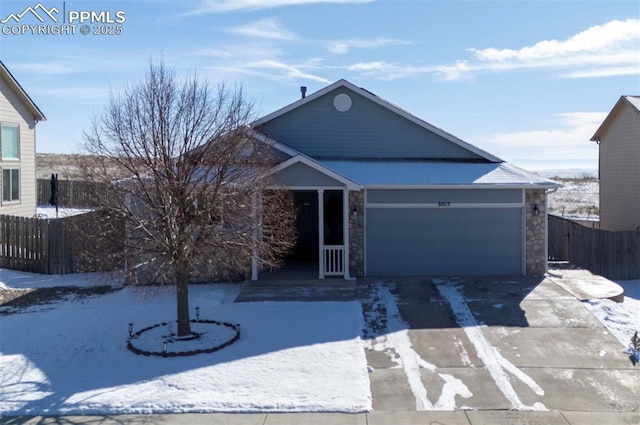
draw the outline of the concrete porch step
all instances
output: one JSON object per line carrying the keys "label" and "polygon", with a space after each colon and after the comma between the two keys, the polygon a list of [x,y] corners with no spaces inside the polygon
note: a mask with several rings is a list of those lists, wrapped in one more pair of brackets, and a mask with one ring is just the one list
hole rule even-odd
{"label": "concrete porch step", "polygon": [[257,281],[246,284],[234,302],[292,301],[311,302],[334,301],[353,301],[358,299],[358,286],[355,280],[333,279],[329,280],[272,281],[266,282]]}

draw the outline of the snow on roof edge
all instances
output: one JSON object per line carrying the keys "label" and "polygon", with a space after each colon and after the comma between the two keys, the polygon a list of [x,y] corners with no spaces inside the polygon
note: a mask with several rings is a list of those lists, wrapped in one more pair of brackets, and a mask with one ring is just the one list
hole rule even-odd
{"label": "snow on roof edge", "polygon": [[561,187],[562,185],[539,175],[505,162],[499,163],[473,163],[426,161],[384,161],[324,160],[319,162],[324,166],[367,188],[376,187],[400,188],[417,187],[458,187],[462,186],[483,187],[537,188],[550,189]]}
{"label": "snow on roof edge", "polygon": [[640,111],[640,96],[632,95],[628,95],[623,97],[632,105],[639,111]]}

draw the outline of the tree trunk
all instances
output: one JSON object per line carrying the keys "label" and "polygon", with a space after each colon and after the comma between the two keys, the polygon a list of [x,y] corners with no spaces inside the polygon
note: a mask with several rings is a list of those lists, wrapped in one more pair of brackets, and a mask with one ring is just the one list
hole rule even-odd
{"label": "tree trunk", "polygon": [[177,280],[176,284],[177,294],[177,313],[178,333],[178,337],[189,336],[191,335],[188,292],[189,276],[188,268],[184,267],[176,267],[176,276]]}

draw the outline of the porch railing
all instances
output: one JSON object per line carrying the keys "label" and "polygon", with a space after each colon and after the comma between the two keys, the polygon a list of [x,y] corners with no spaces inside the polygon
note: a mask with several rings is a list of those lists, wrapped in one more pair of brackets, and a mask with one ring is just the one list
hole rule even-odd
{"label": "porch railing", "polygon": [[344,261],[344,245],[324,245],[323,250],[324,276],[340,276],[344,275],[344,270],[345,266]]}

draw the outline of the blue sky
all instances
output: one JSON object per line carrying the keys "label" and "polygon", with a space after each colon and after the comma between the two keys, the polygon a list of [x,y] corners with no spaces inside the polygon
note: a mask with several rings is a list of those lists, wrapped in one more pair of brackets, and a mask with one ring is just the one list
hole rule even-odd
{"label": "blue sky", "polygon": [[[110,21],[122,16],[121,35],[81,35],[78,21],[75,34],[50,35],[11,34],[16,25],[40,24],[32,13],[6,22],[0,37],[0,57],[49,119],[38,125],[38,152],[78,153],[83,131],[105,104],[111,90],[142,78],[151,58],[162,58],[180,74],[196,71],[214,85],[221,81],[242,86],[247,98],[255,103],[256,116],[265,115],[298,99],[302,84],[312,93],[342,77],[400,106],[424,120],[517,165],[534,170],[572,168],[597,168],[597,145],[589,140],[620,95],[640,94],[640,4],[636,1],[506,1],[276,0],[143,0],[121,1],[41,0],[42,6],[67,25],[72,12],[109,12]],[[0,21],[37,5],[38,1],[1,0]],[[43,14],[46,25],[55,23]],[[86,22],[92,31],[96,23]]]}

